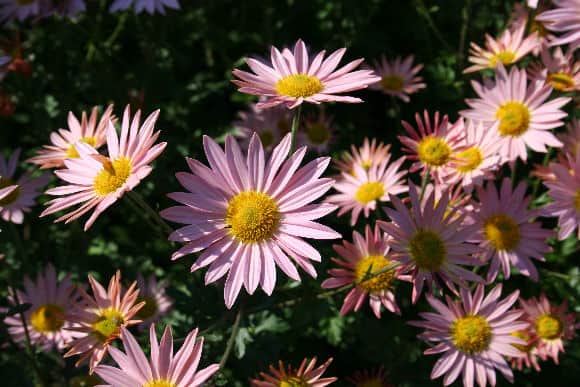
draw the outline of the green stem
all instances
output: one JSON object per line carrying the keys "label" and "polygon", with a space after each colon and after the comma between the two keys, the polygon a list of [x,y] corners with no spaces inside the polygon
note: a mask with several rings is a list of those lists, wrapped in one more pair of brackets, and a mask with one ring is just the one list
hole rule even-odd
{"label": "green stem", "polygon": [[122,13],[118,20],[117,24],[114,30],[109,37],[103,44],[107,47],[111,47],[123,29],[127,19],[129,13],[125,12],[123,13]]}
{"label": "green stem", "polygon": [[423,198],[426,188],[427,185],[430,179],[430,170],[431,169],[427,168],[422,180],[421,189],[420,191],[419,202],[421,202]]}
{"label": "green stem", "polygon": [[461,19],[462,17],[462,23],[460,31],[460,35],[458,51],[459,58],[458,61],[458,66],[460,73],[463,69],[465,56],[465,45],[467,33],[469,22],[470,11],[471,5],[471,0],[466,0],[464,6],[462,10]]}
{"label": "green stem", "polygon": [[296,142],[297,128],[298,130],[300,120],[302,105],[299,105],[297,108],[292,120],[291,133],[291,145],[289,155],[291,155],[294,151],[296,146]]}
{"label": "green stem", "polygon": [[222,370],[227,362],[233,348],[234,342],[235,344],[235,339],[239,330],[241,320],[243,312],[242,306],[240,306],[234,322],[230,336],[228,340],[226,348],[221,358],[219,365],[219,369]]}
{"label": "green stem", "polygon": [[420,16],[424,18],[428,27],[432,30],[434,36],[444,45],[446,49],[452,52],[454,51],[453,47],[447,42],[440,31],[437,27],[433,20],[429,11],[422,0],[415,0],[416,5],[416,9]]}
{"label": "green stem", "polygon": [[129,191],[127,194],[141,209],[145,211],[144,215],[149,217],[160,226],[163,231],[168,234],[172,234],[173,230],[160,216],[157,211],[153,210],[141,196],[135,191]]}

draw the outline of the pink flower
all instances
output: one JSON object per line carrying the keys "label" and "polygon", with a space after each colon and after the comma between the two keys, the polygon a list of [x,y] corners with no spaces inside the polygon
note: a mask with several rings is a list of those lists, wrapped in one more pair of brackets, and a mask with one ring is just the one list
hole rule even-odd
{"label": "pink flower", "polygon": [[396,387],[387,381],[387,376],[384,369],[384,366],[381,366],[375,369],[370,370],[366,369],[362,371],[356,371],[352,377],[345,379],[355,387]]}
{"label": "pink flower", "polygon": [[564,34],[550,42],[550,46],[570,44],[571,48],[576,48],[580,43],[580,14],[578,10],[580,7],[580,0],[553,0],[554,7],[555,8],[544,12],[537,16],[537,20],[545,23],[546,28],[552,31],[563,32]]}
{"label": "pink flower", "polygon": [[342,157],[342,159],[335,159],[334,162],[339,171],[352,175],[354,175],[357,166],[368,172],[371,166],[380,164],[384,160],[391,157],[389,152],[391,145],[389,144],[377,143],[377,140],[374,138],[369,142],[368,138],[365,138],[363,144],[360,148],[356,148],[354,144],[351,144],[351,152],[345,152]]}
{"label": "pink flower", "polygon": [[514,3],[513,10],[508,26],[512,31],[523,25],[528,33],[532,33],[536,32],[535,36],[536,38],[536,45],[531,52],[533,56],[538,56],[542,47],[556,36],[551,33],[545,28],[543,23],[537,20],[537,15],[549,8],[546,3],[540,4],[540,7],[531,12],[530,9],[521,3]]}
{"label": "pink flower", "polygon": [[305,146],[299,149],[287,159],[290,148],[291,136],[287,135],[274,149],[269,159],[265,159],[263,147],[257,135],[253,135],[245,158],[237,142],[230,136],[226,137],[225,152],[210,138],[204,135],[203,144],[210,168],[195,160],[187,158],[192,173],[177,173],[176,177],[189,192],[178,192],[167,195],[183,205],[162,210],[161,216],[171,221],[187,225],[172,232],[169,239],[187,244],[172,255],[172,259],[205,250],[193,265],[191,272],[210,265],[205,277],[206,284],[216,281],[228,273],[224,291],[225,304],[229,309],[233,305],[243,285],[249,294],[253,294],[259,283],[266,294],[271,295],[275,285],[277,264],[291,279],[300,280],[299,274],[290,258],[312,276],[316,278],[316,271],[310,260],[321,261],[320,253],[301,238],[326,239],[340,238],[339,234],[323,225],[313,221],[335,210],[336,206],[328,204],[309,204],[327,192],[333,186],[334,180],[320,177],[329,164],[330,158],[318,158],[299,169],[302,160],[306,152]]}
{"label": "pink flower", "polygon": [[520,351],[513,345],[525,345],[525,341],[510,334],[528,327],[528,322],[518,321],[523,312],[519,310],[510,310],[518,297],[519,291],[512,292],[506,299],[499,300],[503,286],[497,285],[484,298],[484,286],[478,285],[473,296],[467,288],[461,288],[461,299],[454,301],[446,296],[446,305],[432,296],[427,296],[428,302],[437,313],[418,313],[425,320],[409,322],[411,325],[427,329],[417,337],[436,345],[426,350],[424,354],[434,354],[443,353],[434,366],[430,378],[435,379],[444,375],[443,384],[446,386],[452,384],[461,374],[464,387],[473,387],[475,382],[481,387],[485,387],[488,383],[494,387],[496,381],[495,370],[500,371],[509,382],[513,383],[513,373],[503,356],[521,357]]}
{"label": "pink flower", "polygon": [[551,54],[548,46],[543,46],[541,53],[542,63],[536,62],[532,63],[528,68],[528,73],[531,79],[540,80],[549,84],[558,92],[567,92],[580,90],[580,62],[574,61],[573,52],[569,50],[565,55],[560,47],[556,47]]}
{"label": "pink flower", "polygon": [[382,91],[386,94],[399,98],[405,102],[410,102],[409,95],[414,93],[426,87],[422,77],[417,75],[419,71],[423,68],[423,64],[413,65],[414,58],[411,54],[404,59],[398,56],[393,61],[389,60],[383,55],[380,62],[375,62],[375,70],[381,78],[379,82],[371,85],[369,88]]}
{"label": "pink flower", "polygon": [[5,23],[14,20],[24,21],[26,19],[39,16],[41,12],[42,2],[44,0],[28,0],[23,2],[22,0],[0,0],[0,21]]}
{"label": "pink flower", "polygon": [[271,66],[256,59],[247,58],[246,62],[254,74],[234,68],[233,73],[239,79],[232,82],[239,87],[240,92],[268,97],[257,104],[259,108],[267,108],[281,104],[285,104],[292,109],[306,102],[318,104],[331,101],[353,103],[363,102],[361,99],[348,96],[340,96],[335,94],[362,89],[380,80],[372,70],[362,70],[352,71],[362,63],[364,59],[358,59],[349,63],[336,71],[335,70],[346,49],[342,48],[336,51],[323,61],[325,51],[318,53],[311,62],[306,46],[302,40],[297,40],[293,52],[286,48],[281,52],[275,47],[271,47]]}
{"label": "pink flower", "polygon": [[262,380],[256,379],[249,380],[252,387],[268,387],[291,386],[323,387],[334,383],[338,378],[334,377],[320,378],[332,361],[332,358],[328,359],[325,363],[315,368],[317,358],[315,357],[309,361],[305,358],[298,369],[294,369],[288,365],[286,368],[282,361],[279,360],[278,369],[270,365],[270,375],[264,372],[259,373]]}
{"label": "pink flower", "polygon": [[579,154],[580,150],[580,119],[574,117],[570,117],[570,122],[566,124],[566,132],[557,135],[558,139],[564,144],[562,151],[571,155],[575,157]]}
{"label": "pink flower", "polygon": [[148,277],[147,280],[139,273],[137,276],[137,287],[139,290],[139,295],[138,302],[144,301],[145,305],[137,312],[136,317],[141,320],[143,320],[143,323],[139,325],[139,328],[147,328],[153,323],[158,321],[162,317],[167,314],[171,308],[173,301],[166,293],[166,286],[165,282],[158,282],[156,278],[153,274]]}
{"label": "pink flower", "polygon": [[265,151],[270,152],[282,139],[291,129],[291,124],[292,118],[291,113],[285,106],[281,105],[266,109],[259,109],[256,104],[251,104],[248,110],[238,113],[239,119],[232,124],[237,131],[235,135],[244,139],[242,148],[247,150],[251,137],[255,131],[259,136]]}
{"label": "pink flower", "polygon": [[514,336],[524,341],[525,345],[519,344],[511,344],[521,352],[520,356],[512,357],[509,358],[512,368],[517,369],[521,371],[524,367],[529,368],[533,368],[537,371],[541,370],[538,359],[539,355],[537,344],[537,338],[533,338],[532,330],[529,326],[527,329],[517,330],[511,333]]}
{"label": "pink flower", "polygon": [[144,11],[150,14],[159,13],[163,15],[165,14],[165,7],[176,10],[180,9],[180,6],[178,0],[115,0],[110,7],[109,12],[115,12],[121,10],[125,10],[133,5],[136,15]]}
{"label": "pink flower", "polygon": [[303,121],[297,134],[297,143],[301,146],[307,146],[309,150],[312,150],[319,154],[328,153],[329,146],[335,139],[335,130],[333,122],[333,116],[325,114],[325,112],[321,110],[315,115],[307,115]]}
{"label": "pink flower", "polygon": [[186,337],[181,347],[174,356],[173,349],[173,338],[170,326],[166,326],[165,330],[160,342],[158,344],[154,323],[150,328],[150,337],[151,351],[150,360],[148,360],[136,339],[125,327],[121,326],[121,336],[125,352],[113,347],[109,349],[111,356],[120,368],[100,364],[94,371],[108,384],[102,386],[113,387],[143,386],[192,387],[200,387],[219,369],[219,364],[213,364],[198,371],[204,339],[195,340],[199,329],[192,330]]}

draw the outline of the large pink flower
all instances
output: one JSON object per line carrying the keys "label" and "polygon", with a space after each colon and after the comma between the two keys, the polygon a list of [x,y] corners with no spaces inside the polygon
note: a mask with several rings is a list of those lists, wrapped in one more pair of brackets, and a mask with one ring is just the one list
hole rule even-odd
{"label": "large pink flower", "polygon": [[334,183],[332,179],[320,177],[330,162],[329,157],[318,158],[299,169],[302,160],[306,152],[305,146],[299,149],[287,159],[290,148],[291,136],[287,135],[273,150],[270,158],[266,161],[263,147],[258,136],[253,135],[245,158],[238,144],[230,135],[226,137],[225,152],[210,138],[204,135],[203,144],[210,168],[193,159],[186,159],[192,173],[177,173],[176,177],[189,192],[178,192],[167,195],[183,205],[169,208],[160,213],[167,220],[187,225],[172,233],[169,239],[187,244],[172,255],[172,259],[177,259],[185,255],[205,250],[191,267],[192,271],[211,265],[205,276],[206,284],[216,281],[228,273],[224,293],[226,307],[231,308],[243,286],[252,295],[259,285],[270,296],[275,286],[277,264],[291,279],[300,280],[299,274],[290,258],[312,276],[316,277],[316,271],[310,260],[321,261],[320,253],[301,238],[326,239],[340,238],[339,234],[327,227],[313,221],[335,210],[336,206],[329,204],[309,204],[327,192]]}
{"label": "large pink flower", "polygon": [[339,69],[335,70],[346,50],[345,48],[337,50],[324,60],[325,51],[319,52],[311,62],[306,46],[302,40],[297,40],[293,52],[286,48],[281,52],[275,47],[271,47],[271,65],[249,57],[245,61],[254,73],[251,73],[237,69],[233,70],[233,74],[240,79],[232,82],[239,86],[239,92],[268,97],[267,99],[258,103],[258,107],[263,108],[284,104],[291,108],[297,107],[304,102],[308,102],[317,104],[332,101],[353,103],[362,102],[361,99],[348,96],[340,96],[335,94],[362,89],[380,80],[373,71],[368,69],[352,71],[362,63],[364,59],[358,59],[351,62]]}

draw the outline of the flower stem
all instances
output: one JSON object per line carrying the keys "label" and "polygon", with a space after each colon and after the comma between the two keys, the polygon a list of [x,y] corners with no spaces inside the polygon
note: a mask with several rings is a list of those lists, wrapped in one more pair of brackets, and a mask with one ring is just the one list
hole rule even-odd
{"label": "flower stem", "polygon": [[289,155],[290,155],[294,152],[296,145],[296,140],[297,130],[299,125],[301,113],[302,105],[299,105],[297,108],[292,120],[291,133],[291,145]]}
{"label": "flower stem", "polygon": [[230,336],[228,340],[226,348],[221,358],[219,365],[219,369],[222,370],[226,363],[231,353],[231,351],[235,342],[235,339],[239,330],[241,320],[243,312],[243,308],[240,306],[235,319]]}
{"label": "flower stem", "polygon": [[148,217],[158,224],[165,233],[170,234],[174,231],[160,216],[157,211],[153,210],[141,196],[137,192],[133,191],[129,191],[127,194],[134,202],[138,206],[145,212],[143,216]]}
{"label": "flower stem", "polygon": [[420,203],[421,202],[425,193],[426,187],[430,179],[430,169],[426,169],[426,173],[424,175],[422,181],[420,194],[419,199]]}

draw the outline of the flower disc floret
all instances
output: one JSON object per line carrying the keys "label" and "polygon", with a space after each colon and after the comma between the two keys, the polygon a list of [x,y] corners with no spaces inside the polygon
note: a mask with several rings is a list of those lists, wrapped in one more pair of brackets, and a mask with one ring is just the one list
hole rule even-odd
{"label": "flower disc floret", "polygon": [[551,84],[554,89],[558,91],[563,91],[574,87],[575,85],[574,79],[568,74],[564,73],[553,73],[548,75],[547,82]]}
{"label": "flower disc floret", "polygon": [[519,226],[514,219],[507,215],[503,214],[497,214],[489,217],[484,224],[484,237],[498,250],[512,250],[518,246],[521,238]]}
{"label": "flower disc floret", "polygon": [[35,309],[32,313],[30,319],[32,327],[38,332],[43,333],[57,332],[64,326],[64,311],[60,306],[53,304],[44,304]]}
{"label": "flower disc floret", "polygon": [[323,91],[323,86],[320,80],[316,77],[305,74],[293,74],[278,80],[275,87],[278,94],[284,96],[299,98],[309,97]]}
{"label": "flower disc floret", "polygon": [[531,118],[529,110],[527,106],[520,102],[511,101],[500,105],[496,113],[496,118],[500,120],[500,123],[498,129],[502,136],[507,136],[518,137],[524,134],[528,130]]}
{"label": "flower disc floret", "polygon": [[[389,289],[395,276],[395,271],[391,270],[375,275],[377,273],[388,267],[391,263],[384,255],[371,255],[360,260],[357,264],[355,270],[355,279],[359,287],[369,292],[379,292],[386,289]],[[363,280],[370,276],[374,276],[366,280]]]}
{"label": "flower disc floret", "polygon": [[120,157],[111,162],[109,161],[103,161],[103,169],[95,176],[93,186],[94,191],[97,196],[105,196],[118,190],[127,180],[131,173],[132,168],[130,159],[124,157]]}
{"label": "flower disc floret", "polygon": [[561,337],[563,332],[563,324],[561,320],[556,316],[551,314],[543,314],[537,318],[536,323],[536,331],[539,337],[545,340],[555,340]]}
{"label": "flower disc floret", "polygon": [[497,53],[492,56],[489,61],[489,65],[491,68],[495,68],[498,62],[500,62],[504,65],[508,65],[513,63],[514,62],[516,58],[516,54],[512,51],[508,50],[504,50]]}
{"label": "flower disc floret", "polygon": [[155,380],[153,381],[148,382],[142,386],[145,387],[177,387],[177,385],[176,384],[171,382],[172,381],[164,380]]}
{"label": "flower disc floret", "polygon": [[[17,201],[20,195],[20,191],[21,191],[19,186],[17,186],[11,193],[4,197],[0,199],[0,206],[6,206],[13,203]],[[0,189],[8,187],[17,184],[14,182],[10,179],[4,177],[0,177]]]}
{"label": "flower disc floret", "polygon": [[491,327],[485,318],[479,315],[467,315],[454,321],[450,328],[450,334],[455,345],[458,349],[468,354],[476,354],[486,350],[488,348],[491,341],[492,335]]}
{"label": "flower disc floret", "polygon": [[323,144],[327,142],[330,137],[330,132],[328,127],[322,124],[318,123],[313,123],[315,124],[309,125],[306,129],[306,134],[310,143],[315,144]]}
{"label": "flower disc floret", "polygon": [[478,147],[471,147],[460,152],[455,155],[459,160],[458,164],[456,168],[459,172],[463,173],[467,173],[473,171],[479,166],[480,166],[484,159],[482,153]]}
{"label": "flower disc floret", "polygon": [[291,376],[293,377],[289,377],[285,380],[280,381],[279,387],[308,387],[309,385],[303,378],[299,377]]}
{"label": "flower disc floret", "polygon": [[450,147],[444,139],[434,136],[428,136],[422,139],[417,148],[417,154],[420,161],[431,167],[438,167],[447,163],[451,156],[452,152]]}
{"label": "flower disc floret", "polygon": [[[79,158],[80,156],[74,144],[71,144],[68,149],[66,153],[66,158]],[[90,145],[92,147],[96,148],[97,144],[97,139],[94,137],[84,137],[79,140],[80,141]]]}
{"label": "flower disc floret", "polygon": [[229,201],[226,213],[226,222],[230,228],[230,233],[237,239],[244,243],[258,243],[265,240],[270,239],[277,229],[279,224],[280,218],[279,210],[275,201],[268,195],[264,193],[255,191],[245,191],[236,195]]}
{"label": "flower disc floret", "polygon": [[447,254],[444,243],[441,238],[437,233],[430,230],[423,230],[419,229],[414,235],[409,242],[410,253],[418,268],[422,270],[434,272],[440,269],[444,262]]}
{"label": "flower disc floret", "polygon": [[403,87],[405,83],[404,79],[399,75],[393,74],[395,75],[387,75],[382,77],[380,83],[383,89],[389,91],[400,91]]}
{"label": "flower disc floret", "polygon": [[101,341],[105,342],[114,337],[118,336],[120,332],[120,328],[122,324],[124,324],[125,320],[122,313],[120,311],[113,309],[106,309],[101,312],[99,318],[94,322],[92,327],[94,335]]}
{"label": "flower disc floret", "polygon": [[385,193],[384,188],[384,184],[381,182],[368,182],[361,185],[358,189],[355,194],[355,198],[359,203],[364,204],[380,199]]}
{"label": "flower disc floret", "polygon": [[531,335],[525,330],[519,330],[511,333],[512,336],[519,338],[523,340],[527,343],[529,343],[527,345],[513,344],[511,345],[524,353],[528,353],[535,347],[535,343],[531,342]]}

